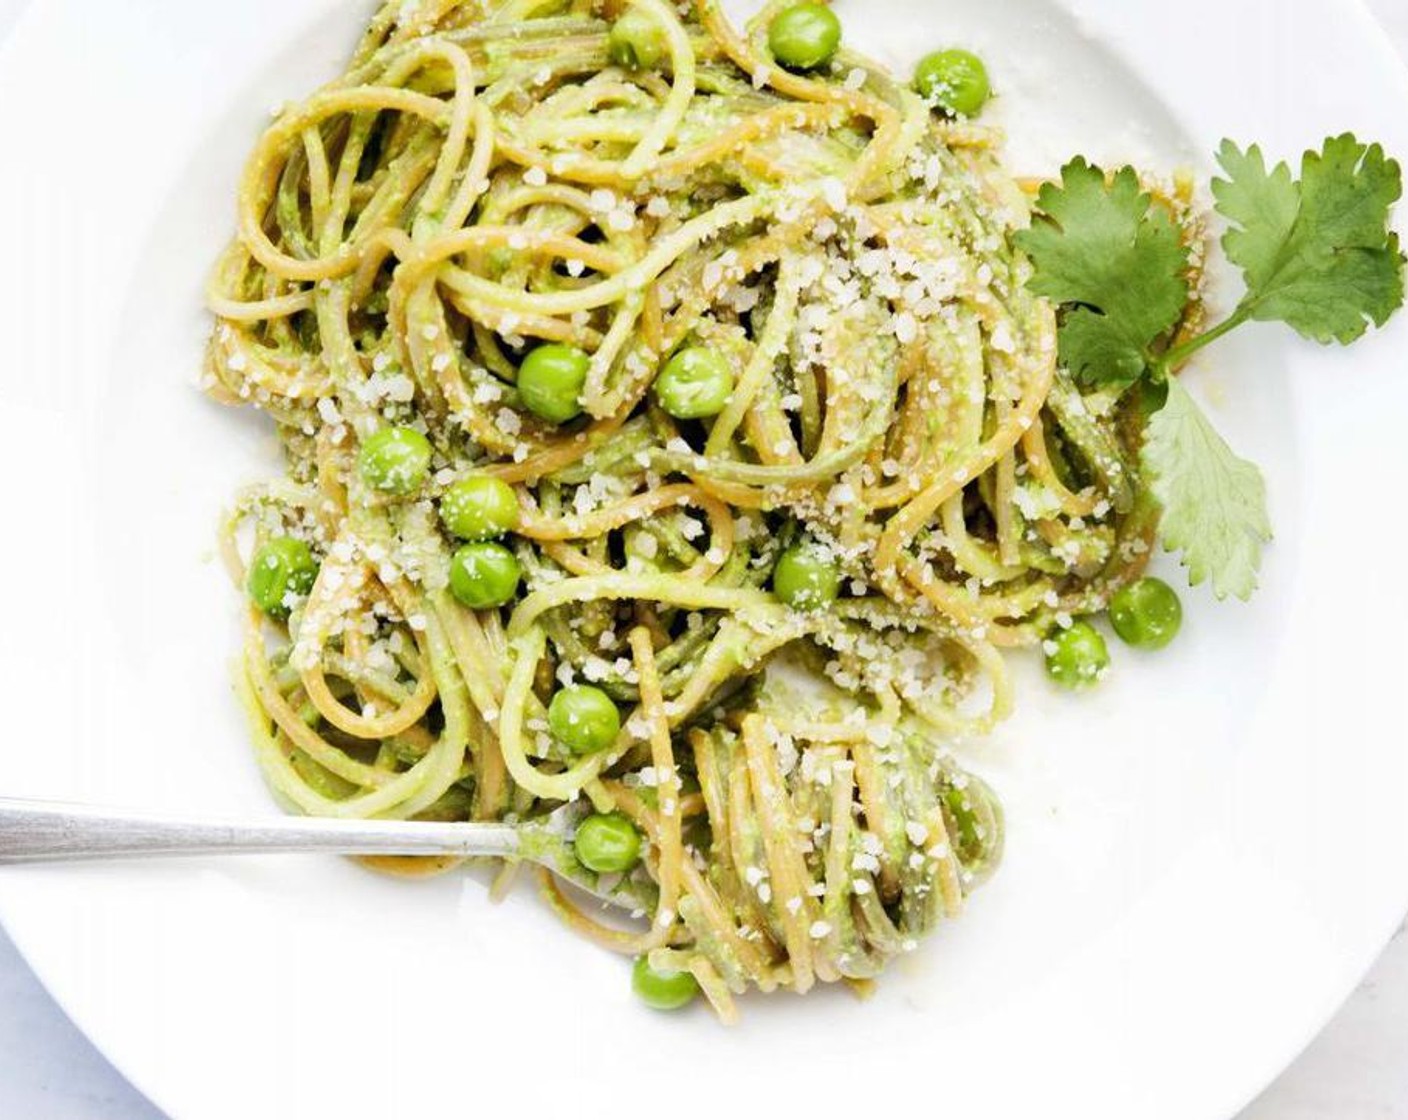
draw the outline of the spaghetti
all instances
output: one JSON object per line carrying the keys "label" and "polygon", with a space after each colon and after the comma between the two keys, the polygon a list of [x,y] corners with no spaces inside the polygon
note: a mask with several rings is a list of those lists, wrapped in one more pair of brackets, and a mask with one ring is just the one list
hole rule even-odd
{"label": "spaghetti", "polygon": [[[1024,289],[1028,266],[1010,236],[1028,222],[1029,197],[998,164],[989,131],[942,117],[876,65],[849,51],[807,75],[780,68],[765,45],[772,4],[741,34],[706,0],[687,16],[660,0],[406,0],[378,11],[344,75],[278,117],[257,143],[239,187],[239,233],[214,272],[208,388],[220,401],[258,406],[276,419],[287,457],[287,477],[243,491],[224,529],[225,559],[243,584],[252,547],[291,537],[308,545],[318,575],[268,611],[251,606],[238,678],[260,764],[277,795],[297,811],[331,816],[534,821],[565,805],[625,815],[644,842],[644,861],[620,875],[648,922],[637,929],[603,924],[582,908],[570,882],[599,890],[617,879],[565,854],[541,888],[568,924],[604,945],[692,975],[725,1018],[739,992],[868,980],[961,905],[1001,854],[1000,812],[990,791],[947,759],[946,744],[988,730],[1012,705],[1001,648],[1034,644],[1058,618],[1096,610],[1143,566],[1156,516],[1132,463],[1142,422],[1131,406],[1079,391],[1057,368],[1053,309]],[[468,608],[451,580],[455,546],[436,508],[451,486],[473,476],[509,483],[519,511],[509,543],[524,584],[502,607]],[[663,364],[686,345],[722,355],[734,379],[725,405],[706,419],[677,419],[651,391]],[[529,352],[550,342],[588,354],[577,419],[552,424],[526,406],[518,375]],[[558,689],[589,682],[624,713],[609,746],[577,755],[551,732],[548,703]],[[391,424],[417,432],[429,449],[424,475],[389,491],[357,469],[368,439]],[[836,573],[837,596],[803,610],[768,589],[778,557],[800,541]],[[636,70],[612,63],[610,29],[627,11],[659,37],[659,62]]]}

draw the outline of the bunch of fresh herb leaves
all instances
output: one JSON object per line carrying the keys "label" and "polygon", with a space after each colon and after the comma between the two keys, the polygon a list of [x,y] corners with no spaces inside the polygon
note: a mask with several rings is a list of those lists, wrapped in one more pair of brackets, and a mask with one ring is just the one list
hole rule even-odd
{"label": "bunch of fresh herb leaves", "polygon": [[1030,289],[1059,305],[1059,361],[1082,386],[1125,389],[1142,383],[1164,399],[1148,426],[1140,464],[1163,511],[1160,534],[1165,547],[1180,552],[1192,585],[1210,579],[1215,595],[1248,598],[1255,588],[1262,547],[1271,537],[1264,482],[1258,467],[1235,454],[1172,373],[1195,352],[1248,320],[1285,322],[1309,340],[1347,344],[1386,322],[1404,301],[1404,259],[1389,224],[1390,209],[1401,193],[1401,168],[1376,145],[1364,145],[1347,133],[1304,155],[1298,181],[1284,162],[1268,169],[1261,151],[1225,141],[1217,157],[1226,177],[1213,180],[1214,209],[1229,223],[1221,244],[1229,261],[1241,270],[1247,292],[1226,319],[1200,334],[1173,340],[1189,300],[1190,251],[1170,210],[1150,197],[1131,167],[1109,175],[1078,157],[1039,192],[1035,222],[1016,239],[1034,265]]}

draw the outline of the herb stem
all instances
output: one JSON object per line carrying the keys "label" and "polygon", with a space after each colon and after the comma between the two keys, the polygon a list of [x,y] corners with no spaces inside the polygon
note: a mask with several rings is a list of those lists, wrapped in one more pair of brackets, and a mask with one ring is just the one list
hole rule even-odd
{"label": "herb stem", "polygon": [[1202,348],[1225,335],[1250,319],[1250,308],[1242,304],[1227,319],[1208,330],[1171,348],[1160,357],[1157,364],[1160,371],[1166,374],[1175,369]]}

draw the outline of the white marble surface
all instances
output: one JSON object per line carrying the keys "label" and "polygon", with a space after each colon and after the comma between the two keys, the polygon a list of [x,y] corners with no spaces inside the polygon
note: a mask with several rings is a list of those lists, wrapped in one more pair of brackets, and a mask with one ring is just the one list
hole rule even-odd
{"label": "white marble surface", "polygon": [[[1408,927],[1404,928],[1348,1003],[1299,1059],[1236,1120],[1408,1120]],[[126,1082],[65,1017],[23,962],[7,936],[0,929],[0,1116],[41,1120],[162,1120],[163,1114]],[[1368,0],[1404,52],[1408,58],[1408,0]],[[1,38],[27,0],[0,0],[0,34]]]}

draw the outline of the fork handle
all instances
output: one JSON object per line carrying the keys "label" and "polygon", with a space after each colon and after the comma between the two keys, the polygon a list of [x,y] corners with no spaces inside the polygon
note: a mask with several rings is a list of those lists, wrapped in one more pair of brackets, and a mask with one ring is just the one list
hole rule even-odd
{"label": "fork handle", "polygon": [[166,855],[321,852],[354,855],[407,855],[508,856],[520,853],[520,833],[512,825],[300,818],[237,822],[108,810],[84,805],[0,798],[0,863]]}

